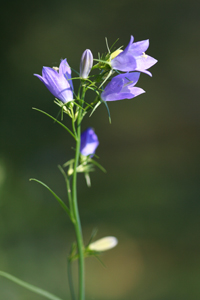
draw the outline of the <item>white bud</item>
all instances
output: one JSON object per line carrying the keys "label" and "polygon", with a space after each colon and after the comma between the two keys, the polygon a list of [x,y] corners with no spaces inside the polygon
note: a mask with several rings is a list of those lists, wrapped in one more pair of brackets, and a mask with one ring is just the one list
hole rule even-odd
{"label": "white bud", "polygon": [[99,252],[108,250],[114,248],[118,243],[118,242],[117,238],[116,238],[112,236],[107,236],[109,237],[105,237],[94,242],[90,244],[88,248],[91,250],[97,251]]}

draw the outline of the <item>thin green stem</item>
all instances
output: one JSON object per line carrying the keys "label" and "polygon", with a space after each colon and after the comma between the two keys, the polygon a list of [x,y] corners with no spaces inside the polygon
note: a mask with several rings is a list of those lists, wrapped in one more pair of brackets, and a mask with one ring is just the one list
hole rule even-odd
{"label": "thin green stem", "polygon": [[1,271],[0,272],[0,276],[2,276],[10,280],[27,289],[42,296],[48,298],[46,299],[55,300],[62,300],[62,299],[42,289],[32,285],[15,277],[8,273]]}
{"label": "thin green stem", "polygon": [[57,119],[45,112],[39,109],[33,107],[32,109],[33,109],[42,113],[46,115],[52,119],[59,124],[71,134],[76,141],[76,136],[62,123],[57,120]]}
{"label": "thin green stem", "polygon": [[[79,109],[78,117],[77,122],[77,130],[76,149],[75,153],[74,170],[73,174],[72,193],[72,197],[74,213],[75,222],[74,224],[76,235],[78,252],[79,256],[79,300],[84,300],[85,298],[85,292],[84,271],[84,249],[83,242],[81,225],[79,213],[78,209],[77,196],[77,169],[76,171],[79,161],[80,149],[81,129],[82,109]],[[84,92],[83,90],[82,99],[84,99]]]}
{"label": "thin green stem", "polygon": [[66,185],[68,196],[68,198],[70,209],[72,216],[73,224],[74,222],[74,218],[73,211],[74,213],[72,200],[71,193],[71,189],[69,180],[66,176]]}
{"label": "thin green stem", "polygon": [[72,122],[72,126],[75,137],[77,135],[74,123],[73,119]]}
{"label": "thin green stem", "polygon": [[73,213],[74,215],[74,213],[72,201],[71,192],[70,183],[68,177],[63,168],[59,165],[58,166],[58,167],[62,174],[65,180],[67,192],[69,205],[70,217],[73,224],[75,222],[74,217]]}
{"label": "thin green stem", "polygon": [[70,259],[68,259],[68,265],[67,269],[68,273],[68,276],[70,291],[72,299],[72,300],[76,300],[76,296],[75,295],[73,283],[72,276],[71,263],[72,263]]}

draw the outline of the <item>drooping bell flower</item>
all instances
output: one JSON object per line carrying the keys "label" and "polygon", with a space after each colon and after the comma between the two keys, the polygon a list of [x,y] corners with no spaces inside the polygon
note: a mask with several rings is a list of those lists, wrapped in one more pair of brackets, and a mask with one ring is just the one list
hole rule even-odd
{"label": "drooping bell flower", "polygon": [[64,103],[66,103],[73,100],[73,84],[71,78],[71,69],[68,64],[66,59],[63,60],[62,59],[59,68],[54,68],[46,67],[44,66],[42,70],[42,76],[37,74],[34,74],[34,76],[38,77],[45,85],[48,89],[56,98],[60,100]]}
{"label": "drooping bell flower", "polygon": [[91,155],[91,158],[95,153],[95,151],[99,144],[98,138],[93,129],[91,128],[89,128],[82,132],[81,137],[81,142],[80,151],[82,155],[86,156]]}
{"label": "drooping bell flower", "polygon": [[84,79],[88,79],[87,78],[90,72],[93,65],[93,57],[92,52],[88,49],[86,49],[83,53],[81,58],[80,67],[80,77]]}
{"label": "drooping bell flower", "polygon": [[112,78],[112,79],[105,88],[101,95],[102,100],[107,101],[113,101],[133,98],[145,92],[144,90],[138,87],[135,87],[135,85],[138,81],[140,76],[140,72],[134,72],[132,73],[124,73],[116,76]]}
{"label": "drooping bell flower", "polygon": [[150,56],[146,54],[145,53],[149,46],[149,40],[144,40],[139,42],[133,43],[135,37],[131,36],[129,43],[126,48],[122,51],[120,50],[118,55],[116,56],[112,59],[112,54],[111,57],[111,66],[112,68],[120,71],[127,72],[136,71],[145,73],[151,76],[153,75],[148,71],[146,70],[148,69],[156,63],[157,63],[157,60]]}

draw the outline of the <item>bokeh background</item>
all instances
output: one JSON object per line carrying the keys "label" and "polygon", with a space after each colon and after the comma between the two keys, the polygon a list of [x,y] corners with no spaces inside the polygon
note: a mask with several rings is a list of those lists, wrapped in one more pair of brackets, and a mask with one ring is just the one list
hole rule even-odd
{"label": "bokeh background", "polygon": [[[145,300],[196,300],[200,298],[200,242],[199,238],[200,214],[200,154],[200,103],[199,76],[200,54],[200,2],[193,0],[188,1],[168,0],[136,1],[128,0],[102,1],[36,0],[32,1],[10,0],[2,4],[1,59],[0,142],[0,269],[56,294],[64,299],[70,299],[67,281],[66,260],[70,245],[74,240],[73,228],[58,204],[49,192],[35,182],[29,182],[30,176],[46,182],[60,197],[66,197],[64,180],[57,167],[72,157],[73,140],[64,130],[40,113],[33,111],[32,107],[41,108],[56,117],[59,108],[53,103],[54,98],[33,73],[41,74],[42,66],[59,66],[60,59],[67,57],[69,64],[78,71],[80,58],[86,48],[91,49],[95,57],[106,50],[105,37],[107,37],[110,45],[119,37],[118,46],[127,44],[132,33],[136,41],[150,39],[148,54],[158,59],[158,64],[151,68],[153,78],[142,73],[138,85],[147,91],[135,99],[109,103],[112,121],[109,125],[106,108],[102,105],[90,118],[86,116],[82,129],[93,126],[101,142],[97,152],[101,164],[108,170],[106,175],[99,170],[92,174],[92,187],[87,189],[83,176],[79,176],[78,195],[85,243],[89,238],[93,228],[98,228],[97,239],[110,234],[119,238],[119,245],[102,256],[106,269],[93,258],[88,258],[86,264],[86,300],[126,300],[130,299]],[[0,277],[0,300],[39,300],[43,298],[18,286]],[[66,117],[66,124],[71,125]],[[93,99],[91,94],[87,100]]]}

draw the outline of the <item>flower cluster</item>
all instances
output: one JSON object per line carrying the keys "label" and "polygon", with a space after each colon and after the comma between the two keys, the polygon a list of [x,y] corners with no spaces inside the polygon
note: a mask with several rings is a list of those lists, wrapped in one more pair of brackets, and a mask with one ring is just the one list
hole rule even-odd
{"label": "flower cluster", "polygon": [[[95,91],[99,89],[100,101],[113,101],[133,98],[145,92],[143,89],[135,86],[139,78],[141,72],[152,76],[152,74],[147,70],[158,61],[145,53],[149,46],[149,39],[134,43],[134,39],[132,35],[129,42],[124,50],[119,49],[110,54],[108,59],[102,67],[102,60],[97,65],[93,67],[93,57],[92,52],[88,49],[85,50],[82,55],[80,65],[80,79],[87,81],[88,79],[88,84],[92,84],[88,77],[92,68],[96,68],[101,65],[101,72],[99,76],[103,83],[110,79],[116,72],[120,74],[113,77],[103,90],[100,87],[96,86],[97,81],[94,80],[93,88]],[[71,70],[66,59],[61,61],[59,68],[43,67],[42,76],[35,74],[45,85],[56,98],[65,104],[74,100],[73,95],[73,86],[71,76]],[[107,73],[108,67],[110,68],[108,75]],[[126,72],[121,74],[120,72]]]}
{"label": "flower cluster", "polygon": [[[142,88],[135,86],[139,79],[141,73],[145,73],[152,77],[152,74],[147,70],[158,61],[145,53],[149,46],[149,40],[145,40],[134,43],[134,39],[132,35],[128,44],[124,50],[120,48],[111,53],[109,50],[109,53],[100,59],[94,60],[91,50],[87,49],[83,52],[80,63],[80,67],[79,78],[86,89],[91,89],[97,93],[99,101],[94,102],[94,106],[90,105],[94,111],[101,102],[115,101],[125,99],[131,99],[145,92]],[[71,69],[66,59],[61,60],[59,68],[55,67],[43,67],[42,72],[42,76],[35,74],[45,85],[56,98],[57,102],[61,107],[64,106],[64,111],[72,117],[67,105],[70,103],[76,103],[78,100],[74,92],[71,74]],[[82,133],[81,138],[80,152],[84,157],[92,158],[99,143],[98,138],[92,128],[89,128]],[[89,75],[93,68],[100,68],[100,73],[95,79],[95,76],[91,77]],[[99,62],[93,67],[93,61]]]}

